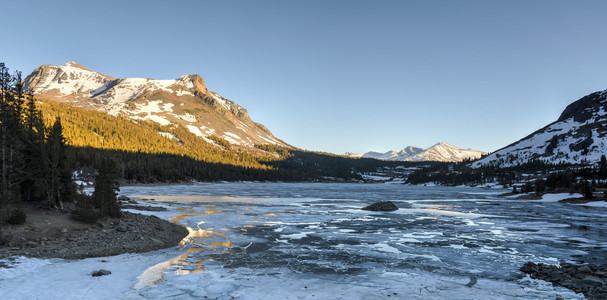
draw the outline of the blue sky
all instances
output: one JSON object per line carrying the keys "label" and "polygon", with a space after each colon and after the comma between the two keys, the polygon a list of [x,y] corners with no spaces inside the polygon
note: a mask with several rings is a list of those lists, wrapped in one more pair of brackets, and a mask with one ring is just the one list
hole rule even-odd
{"label": "blue sky", "polygon": [[565,106],[591,92],[607,89],[607,41],[605,37],[607,1],[101,1],[12,1],[3,4],[0,60],[13,70],[21,70],[26,75],[41,64],[61,64],[74,60],[93,70],[116,77],[143,77],[167,79],[195,73],[202,75],[208,88],[245,107],[254,121],[264,124],[278,137],[298,147],[335,153],[398,150],[408,145],[427,147],[441,141],[465,148],[493,151],[523,137],[557,119]]}

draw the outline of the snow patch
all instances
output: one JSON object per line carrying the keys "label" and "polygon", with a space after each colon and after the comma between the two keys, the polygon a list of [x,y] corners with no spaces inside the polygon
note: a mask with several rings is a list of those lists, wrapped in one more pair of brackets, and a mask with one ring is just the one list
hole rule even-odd
{"label": "snow patch", "polygon": [[583,195],[578,193],[558,193],[554,194],[544,194],[542,197],[541,202],[557,202],[565,199],[574,198],[583,198]]}
{"label": "snow patch", "polygon": [[607,201],[594,201],[586,203],[579,204],[579,205],[591,207],[596,207],[607,208]]}
{"label": "snow patch", "polygon": [[187,129],[192,133],[199,137],[204,137],[204,135],[198,127],[190,125],[186,125]]}
{"label": "snow patch", "polygon": [[183,120],[188,122],[193,123],[197,122],[197,118],[194,116],[188,113],[187,113],[183,115],[173,115],[176,117]]}

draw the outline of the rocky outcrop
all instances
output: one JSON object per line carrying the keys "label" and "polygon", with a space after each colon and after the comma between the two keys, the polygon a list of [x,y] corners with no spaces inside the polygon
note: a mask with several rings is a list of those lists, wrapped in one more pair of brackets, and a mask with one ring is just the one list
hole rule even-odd
{"label": "rocky outcrop", "polygon": [[607,299],[607,265],[596,265],[592,264],[584,265],[578,265],[563,263],[559,267],[540,263],[536,264],[532,262],[528,262],[519,269],[534,279],[538,279],[550,282],[554,285],[558,285],[572,290],[578,293],[582,293],[589,299]]}
{"label": "rocky outcrop", "polygon": [[398,207],[391,201],[385,201],[383,202],[378,202],[362,208],[362,210],[377,211],[391,211],[398,210]]}

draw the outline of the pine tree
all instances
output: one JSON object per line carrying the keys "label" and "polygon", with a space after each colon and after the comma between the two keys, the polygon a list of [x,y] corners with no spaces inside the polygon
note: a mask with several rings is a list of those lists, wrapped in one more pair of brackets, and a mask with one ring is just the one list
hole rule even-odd
{"label": "pine tree", "polygon": [[120,206],[117,199],[117,193],[119,190],[119,171],[115,161],[106,158],[101,163],[99,173],[96,178],[94,187],[93,198],[95,205],[100,208],[100,216],[108,216],[116,218],[121,217]]}
{"label": "pine tree", "polygon": [[605,154],[601,155],[599,166],[599,178],[602,179],[607,179],[607,160]]}
{"label": "pine tree", "polygon": [[21,194],[24,201],[39,201],[44,198],[45,184],[46,180],[41,180],[45,175],[43,164],[46,155],[45,142],[45,134],[46,130],[42,118],[41,112],[37,109],[35,99],[32,95],[28,95],[27,98],[24,116],[24,134],[23,138],[24,144],[23,154],[24,164],[24,177],[21,186]]}
{"label": "pine tree", "polygon": [[8,217],[9,193],[8,173],[9,169],[7,158],[8,146],[8,130],[7,126],[8,112],[8,106],[7,104],[9,96],[9,88],[10,82],[9,75],[4,63],[0,63],[0,161],[1,165],[0,192],[0,207],[2,210],[0,218],[4,219]]}
{"label": "pine tree", "polygon": [[75,193],[75,186],[71,179],[71,173],[66,160],[66,141],[63,135],[63,131],[60,118],[58,117],[51,128],[46,139],[46,155],[45,160],[46,170],[46,177],[47,199],[49,206],[63,208],[63,201],[71,201]]}
{"label": "pine tree", "polygon": [[83,186],[79,186],[79,191],[76,195],[76,202],[75,209],[72,215],[72,218],[78,221],[89,223],[93,223],[97,221],[99,217],[100,217],[98,213],[95,209],[95,205],[93,197],[83,192]]}
{"label": "pine tree", "polygon": [[11,76],[3,63],[0,63],[0,170],[1,174],[0,179],[0,218],[5,220],[18,198],[20,182],[23,172],[23,166],[21,156],[22,144],[20,139],[22,131],[21,113],[22,95],[22,90],[20,82],[20,73],[17,72],[15,76]]}

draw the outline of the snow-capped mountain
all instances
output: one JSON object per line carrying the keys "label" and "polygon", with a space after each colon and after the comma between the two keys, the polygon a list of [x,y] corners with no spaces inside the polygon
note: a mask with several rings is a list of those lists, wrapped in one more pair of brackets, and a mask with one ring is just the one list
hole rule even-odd
{"label": "snow-capped mountain", "polygon": [[601,155],[607,154],[607,90],[590,94],[568,105],[556,121],[534,132],[528,136],[495,152],[480,160],[473,163],[472,167],[478,167],[482,165],[495,165],[506,167],[534,160],[540,160],[551,163],[578,163],[585,161],[592,163],[600,160]]}
{"label": "snow-capped mountain", "polygon": [[66,103],[76,106],[108,112],[113,115],[123,115],[134,120],[149,120],[164,125],[176,126],[180,125],[209,142],[216,143],[208,137],[214,136],[222,138],[233,144],[251,147],[255,144],[272,144],[289,146],[277,138],[263,125],[253,122],[244,108],[214,92],[208,90],[202,77],[198,75],[185,75],[173,80],[157,80],[145,78],[115,78],[88,69],[75,62],[70,62],[62,66],[44,65],[37,68],[24,80],[24,88],[38,97]]}
{"label": "snow-capped mountain", "polygon": [[373,151],[362,154],[350,153],[346,153],[346,156],[356,158],[360,157],[365,158],[372,158],[381,160],[402,161],[432,161],[455,162],[459,162],[468,159],[477,159],[486,153],[476,150],[459,148],[443,142],[440,142],[427,149],[409,146],[398,152],[392,150],[384,153],[374,152]]}

